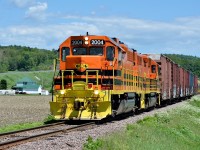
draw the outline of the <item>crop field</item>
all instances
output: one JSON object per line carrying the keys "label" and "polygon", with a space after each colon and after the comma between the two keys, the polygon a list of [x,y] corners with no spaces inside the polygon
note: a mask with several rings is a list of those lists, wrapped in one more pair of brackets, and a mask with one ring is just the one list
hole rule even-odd
{"label": "crop field", "polygon": [[32,122],[43,121],[48,115],[50,113],[49,108],[49,101],[51,101],[51,96],[38,96],[40,95],[34,96],[21,95],[17,95],[15,96],[0,96],[0,127],[3,127],[9,125],[23,123],[28,123]]}

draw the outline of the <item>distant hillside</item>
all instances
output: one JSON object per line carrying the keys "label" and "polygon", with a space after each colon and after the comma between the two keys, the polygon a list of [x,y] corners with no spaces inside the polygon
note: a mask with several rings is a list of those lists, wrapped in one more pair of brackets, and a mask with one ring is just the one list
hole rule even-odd
{"label": "distant hillside", "polygon": [[200,58],[198,57],[185,55],[173,54],[163,54],[169,57],[171,59],[176,63],[183,67],[184,68],[190,71],[191,71],[200,78]]}
{"label": "distant hillside", "polygon": [[[57,57],[57,56],[56,52],[48,50],[34,48],[18,46],[0,46],[0,80],[2,79],[6,79],[8,83],[8,88],[10,88],[20,79],[24,77],[28,77],[34,80],[39,84],[43,85],[44,88],[50,90],[51,88],[52,81],[53,75],[53,71],[44,71],[45,70],[52,70],[53,60],[53,59]],[[192,72],[197,75],[200,79],[200,58],[198,57],[184,55],[172,54],[163,54],[165,55],[181,66]],[[34,76],[36,76],[42,80],[38,81],[36,77]]]}
{"label": "distant hillside", "polygon": [[53,59],[57,57],[56,53],[53,51],[41,49],[27,47],[21,46],[0,46],[0,73],[10,71],[27,71],[46,70],[50,70],[52,67],[53,63]]}
{"label": "distant hillside", "polygon": [[49,90],[51,90],[53,77],[54,75],[54,71],[52,70],[48,71],[35,71],[23,72],[13,71],[5,73],[0,73],[0,80],[5,79],[7,82],[7,86],[8,84],[7,88],[10,89],[11,89],[12,86],[16,84],[16,82],[25,77],[27,77],[31,79],[37,83],[37,84],[42,85],[43,88]]}

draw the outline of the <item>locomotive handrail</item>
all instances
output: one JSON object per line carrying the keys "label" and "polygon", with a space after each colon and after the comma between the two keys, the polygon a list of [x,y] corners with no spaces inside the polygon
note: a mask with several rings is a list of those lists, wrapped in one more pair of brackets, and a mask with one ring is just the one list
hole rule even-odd
{"label": "locomotive handrail", "polygon": [[112,76],[113,80],[113,91],[115,89],[115,85],[114,78],[114,63],[113,65],[113,69],[112,67],[113,73],[113,78]]}
{"label": "locomotive handrail", "polygon": [[[122,70],[121,79],[122,77],[123,86],[125,83],[126,81],[126,85],[127,89],[124,88],[124,86],[123,87],[122,89],[125,90],[137,90],[137,86],[138,84],[137,77],[139,76],[134,75],[134,70],[126,69],[123,68]],[[124,74],[126,74],[126,78],[124,78]],[[130,82],[130,81],[134,83],[132,85]]]}
{"label": "locomotive handrail", "polygon": [[157,79],[151,79],[151,81],[155,82],[153,85],[153,82],[150,86],[150,91],[158,90],[159,88],[159,86],[157,84]]}
{"label": "locomotive handrail", "polygon": [[99,70],[86,70],[86,86],[88,83],[88,73],[91,72],[96,72],[96,79],[97,81],[96,82],[98,87],[98,78]]}
{"label": "locomotive handrail", "polygon": [[[64,90],[64,72],[71,72],[71,83],[73,87],[74,74],[74,70],[62,70],[61,75],[62,73],[62,90]],[[99,70],[86,70],[86,84],[88,84],[88,73],[91,72],[96,72],[96,79],[97,87],[99,83],[98,82],[98,78]]]}
{"label": "locomotive handrail", "polygon": [[62,90],[64,90],[64,72],[71,72],[71,83],[73,87],[73,78],[74,70],[62,70]]}

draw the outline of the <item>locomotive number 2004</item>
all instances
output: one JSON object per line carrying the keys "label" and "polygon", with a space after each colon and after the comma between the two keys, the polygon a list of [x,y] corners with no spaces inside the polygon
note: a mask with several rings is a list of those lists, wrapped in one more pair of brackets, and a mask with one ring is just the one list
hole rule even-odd
{"label": "locomotive number 2004", "polygon": [[71,43],[73,45],[82,45],[83,43],[83,41],[81,40],[72,40]]}
{"label": "locomotive number 2004", "polygon": [[103,40],[93,39],[95,40],[91,40],[91,45],[104,45],[104,40]]}

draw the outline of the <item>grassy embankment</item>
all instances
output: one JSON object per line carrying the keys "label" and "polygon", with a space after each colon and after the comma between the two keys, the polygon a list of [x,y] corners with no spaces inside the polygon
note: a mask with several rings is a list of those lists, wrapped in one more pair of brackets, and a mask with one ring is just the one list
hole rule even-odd
{"label": "grassy embankment", "polygon": [[19,130],[31,128],[43,125],[43,122],[36,122],[32,123],[25,123],[21,124],[11,125],[4,127],[0,128],[0,133],[2,133],[14,131],[18,131]]}
{"label": "grassy embankment", "polygon": [[[17,81],[25,77],[27,77],[31,79],[37,83],[37,84],[42,85],[43,85],[44,89],[49,90],[51,89],[52,82],[54,71],[40,71],[26,72],[22,72],[12,71],[14,72],[0,73],[0,80],[5,79],[7,81],[7,85],[8,89],[11,89],[12,86],[16,84]],[[39,79],[41,80],[38,80]]]}
{"label": "grassy embankment", "polygon": [[3,133],[8,132],[21,130],[40,126],[47,124],[56,122],[56,120],[52,117],[54,116],[49,116],[51,115],[47,116],[44,120],[45,121],[40,122],[24,123],[16,124],[14,125],[10,125],[3,127],[0,128],[0,133]]}
{"label": "grassy embankment", "polygon": [[125,131],[118,132],[113,134],[108,137],[101,138],[94,141],[91,137],[88,138],[88,142],[84,145],[84,149],[87,150],[101,149],[108,150],[114,149],[119,150],[121,149],[126,150],[134,150],[132,149],[141,150],[147,149],[149,150],[162,149],[170,150],[174,149],[189,150],[196,150],[200,148],[200,96],[195,96],[183,107],[175,110],[160,114],[156,114],[155,116],[151,117],[147,117],[144,119],[139,121],[135,124],[131,124],[127,125]]}

